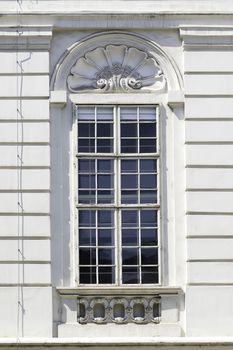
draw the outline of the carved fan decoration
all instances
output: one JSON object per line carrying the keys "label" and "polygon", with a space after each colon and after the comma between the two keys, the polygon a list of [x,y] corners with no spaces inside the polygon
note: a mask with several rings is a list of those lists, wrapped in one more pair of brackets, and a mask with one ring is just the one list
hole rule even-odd
{"label": "carved fan decoration", "polygon": [[165,87],[166,81],[163,73],[154,58],[150,57],[147,53],[133,47],[129,47],[122,45],[107,45],[109,46],[97,48],[87,53],[83,57],[79,58],[73,67],[67,81],[69,90],[73,92],[96,89],[97,91],[114,92],[125,92],[139,90],[146,87],[156,91],[161,90]]}

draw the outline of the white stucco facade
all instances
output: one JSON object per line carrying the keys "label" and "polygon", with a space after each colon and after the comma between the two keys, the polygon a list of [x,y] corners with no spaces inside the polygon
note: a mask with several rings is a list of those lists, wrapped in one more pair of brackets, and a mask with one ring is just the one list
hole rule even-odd
{"label": "white stucco facade", "polygon": [[[41,349],[68,347],[72,349],[84,346],[113,348],[138,347],[144,348],[153,347],[168,349],[186,347],[192,349],[212,347],[218,349],[233,345],[233,87],[233,3],[229,0],[177,0],[125,1],[32,0],[0,1],[0,247],[0,348],[16,347]],[[76,158],[75,108],[77,106],[95,105],[118,106],[155,105],[159,108],[160,186],[160,260],[159,283],[152,285],[79,286],[77,282],[77,265]],[[152,69],[160,71],[158,76],[148,79],[149,73],[140,74],[140,83],[132,74],[123,77],[118,87],[114,87],[116,80],[97,81],[86,61],[88,54],[98,67],[104,67],[101,58],[106,49],[114,58],[124,50],[134,52],[133,58],[142,55],[146,63],[156,62]],[[80,323],[78,315],[80,298],[87,303],[91,316],[95,305],[104,301],[106,305],[115,298],[128,301],[131,308],[131,321],[117,324],[109,310],[110,318],[102,324],[85,319]],[[159,304],[160,314],[143,321],[132,319],[133,302],[142,303],[146,308],[154,297]],[[78,61],[83,70],[81,82]],[[133,73],[138,68],[135,62]],[[104,77],[100,71],[99,80]]]}

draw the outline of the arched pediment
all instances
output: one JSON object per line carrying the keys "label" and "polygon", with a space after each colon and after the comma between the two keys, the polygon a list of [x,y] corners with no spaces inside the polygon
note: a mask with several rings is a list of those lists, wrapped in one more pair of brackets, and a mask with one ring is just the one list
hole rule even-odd
{"label": "arched pediment", "polygon": [[106,33],[97,33],[88,37],[77,43],[68,49],[58,63],[54,72],[51,83],[51,89],[57,91],[62,90],[66,90],[73,93],[86,91],[101,92],[129,92],[145,90],[153,92],[160,91],[181,91],[183,86],[182,77],[176,64],[170,56],[157,44],[139,35],[120,32],[108,32]]}

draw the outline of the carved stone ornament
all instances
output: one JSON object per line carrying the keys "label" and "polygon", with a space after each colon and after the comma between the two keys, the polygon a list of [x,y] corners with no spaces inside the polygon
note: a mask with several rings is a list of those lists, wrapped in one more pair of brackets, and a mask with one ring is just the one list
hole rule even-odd
{"label": "carved stone ornament", "polygon": [[79,58],[71,69],[71,73],[68,77],[67,83],[68,87],[71,92],[76,92],[88,90],[94,90],[108,92],[126,92],[139,90],[148,87],[154,91],[162,90],[166,86],[166,81],[163,73],[154,58],[151,57],[145,52],[133,47],[129,47],[122,45],[107,45],[109,46],[97,48],[87,53],[83,57]]}

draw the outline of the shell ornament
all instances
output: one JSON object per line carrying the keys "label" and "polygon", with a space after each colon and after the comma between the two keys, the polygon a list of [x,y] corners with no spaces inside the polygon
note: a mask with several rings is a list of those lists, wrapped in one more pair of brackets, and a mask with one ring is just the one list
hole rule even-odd
{"label": "shell ornament", "polygon": [[87,53],[83,57],[79,58],[71,69],[71,71],[67,81],[68,87],[71,92],[75,92],[90,90],[96,90],[102,92],[128,92],[142,89],[148,87],[152,90],[156,91],[164,89],[166,82],[164,75],[156,61],[145,52],[133,47],[129,47],[122,45],[107,45],[109,46],[97,48]]}

